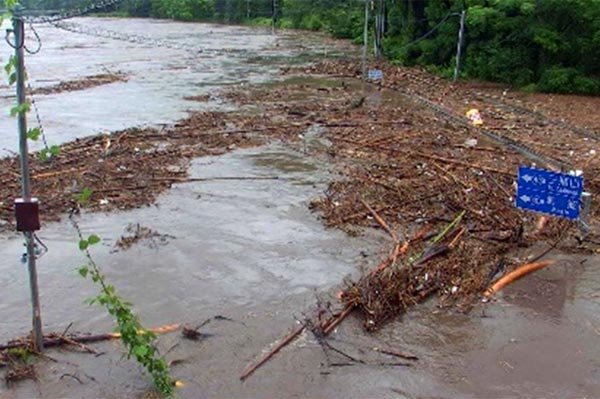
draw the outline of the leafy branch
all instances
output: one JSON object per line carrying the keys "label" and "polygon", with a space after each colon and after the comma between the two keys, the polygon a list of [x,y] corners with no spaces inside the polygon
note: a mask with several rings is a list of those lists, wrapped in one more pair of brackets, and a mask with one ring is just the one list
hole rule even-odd
{"label": "leafy branch", "polygon": [[[8,77],[8,82],[10,86],[14,85],[17,80],[17,58],[12,54],[4,67],[4,69]],[[45,147],[40,151],[39,156],[40,160],[44,162],[51,158],[59,155],[60,151],[60,147],[57,145],[48,146],[45,140],[44,141]],[[26,101],[21,104],[16,105],[10,109],[10,116],[12,117],[25,115],[31,111],[32,102]],[[29,140],[36,141],[41,137],[43,137],[43,128],[39,126],[27,131],[27,137]],[[13,13],[9,12],[0,18],[0,25],[4,18],[11,18]],[[13,0],[9,9],[10,10],[16,6],[16,1]],[[27,79],[27,75],[24,71],[26,81]]]}
{"label": "leafy branch", "polygon": [[[106,282],[101,270],[92,257],[90,251],[91,247],[101,242],[100,237],[94,234],[84,237],[72,212],[70,219],[77,232],[79,239],[79,249],[85,254],[86,262],[76,270],[84,278],[90,277],[92,281],[100,287],[100,292],[97,296],[87,300],[88,304],[98,304],[106,308],[108,312],[115,320],[120,338],[127,350],[127,359],[134,357],[148,372],[152,377],[156,388],[168,398],[174,394],[175,381],[172,377],[168,366],[164,358],[160,356],[155,345],[156,335],[144,327],[132,310],[132,304],[124,300],[117,294],[114,286]],[[77,199],[81,205],[91,197],[92,191],[86,187]]]}

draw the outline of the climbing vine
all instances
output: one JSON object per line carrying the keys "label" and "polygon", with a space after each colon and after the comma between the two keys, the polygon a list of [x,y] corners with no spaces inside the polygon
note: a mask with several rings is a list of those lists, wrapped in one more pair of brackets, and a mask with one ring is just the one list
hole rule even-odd
{"label": "climbing vine", "polygon": [[[92,281],[100,287],[100,294],[88,300],[89,305],[98,304],[106,308],[109,314],[114,317],[120,338],[127,350],[127,359],[134,357],[148,372],[152,377],[156,388],[166,396],[173,396],[175,381],[171,376],[169,368],[164,358],[160,357],[154,344],[156,335],[144,327],[132,310],[132,304],[126,301],[117,294],[114,286],[107,283],[99,267],[93,259],[89,248],[101,242],[100,237],[94,234],[90,235],[85,239],[76,221],[70,216],[79,236],[79,249],[85,254],[86,262],[78,268],[78,273],[84,278],[90,277]],[[81,193],[77,199],[81,203],[88,200],[92,193],[89,189]]]}

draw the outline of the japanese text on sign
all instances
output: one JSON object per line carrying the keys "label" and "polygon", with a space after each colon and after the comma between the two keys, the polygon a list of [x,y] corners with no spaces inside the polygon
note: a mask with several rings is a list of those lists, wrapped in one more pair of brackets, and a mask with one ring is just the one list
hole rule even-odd
{"label": "japanese text on sign", "polygon": [[576,220],[579,216],[581,196],[583,189],[583,177],[537,169],[525,167],[519,167],[516,202],[516,206],[520,208],[554,215]]}

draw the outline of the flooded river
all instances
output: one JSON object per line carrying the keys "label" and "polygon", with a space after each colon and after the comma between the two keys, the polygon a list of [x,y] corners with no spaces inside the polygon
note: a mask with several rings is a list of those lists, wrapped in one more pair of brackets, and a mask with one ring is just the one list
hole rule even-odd
{"label": "flooded river", "polygon": [[[308,209],[309,200],[321,194],[330,175],[329,166],[305,153],[275,143],[265,147],[234,151],[223,156],[195,159],[190,170],[191,177],[208,178],[243,176],[261,180],[213,180],[178,184],[147,208],[109,214],[83,214],[80,224],[85,233],[96,233],[104,240],[92,252],[111,283],[131,302],[147,326],[181,323],[196,325],[218,314],[228,319],[215,320],[200,330],[209,335],[202,341],[182,340],[178,333],[162,336],[158,345],[169,361],[177,360],[172,373],[186,384],[177,393],[183,398],[600,398],[600,294],[600,259],[551,254],[559,263],[509,287],[494,302],[477,306],[469,315],[439,310],[433,302],[420,306],[372,336],[364,333],[358,319],[350,318],[332,336],[329,344],[365,363],[352,363],[335,351],[325,351],[313,336],[305,334],[243,383],[238,379],[244,367],[289,331],[317,300],[330,301],[344,278],[378,262],[385,238],[375,232],[352,238],[339,231],[326,229]],[[310,52],[321,53],[328,45],[321,36],[293,35],[274,36],[261,29],[142,20],[79,19],[76,23],[130,33],[139,32],[164,40],[181,40],[213,51],[200,55],[168,48],[152,48],[124,42],[61,32],[48,26],[38,29],[44,46],[40,54],[27,58],[32,84],[38,87],[103,72],[103,68],[126,73],[130,80],[80,91],[36,97],[50,143],[59,143],[81,136],[143,124],[171,123],[197,107],[230,107],[217,101],[201,104],[184,100],[187,96],[204,94],[224,85],[267,81],[278,77],[276,63],[247,61],[260,57],[286,57],[291,61]],[[38,382],[20,382],[15,389],[0,388],[0,398],[142,398],[151,385],[134,362],[123,359],[117,342],[94,345],[102,356],[54,350],[47,353],[58,362],[42,361],[38,364]],[[50,249],[38,262],[44,329],[61,332],[72,322],[71,331],[107,332],[113,325],[102,309],[82,303],[96,292],[91,283],[80,278],[74,269],[84,261],[77,248],[76,235],[67,221],[46,224],[39,235]],[[19,261],[23,250],[21,238],[5,230],[0,236],[1,342],[27,333],[31,325],[26,267]],[[163,234],[165,238],[145,239],[126,250],[115,251],[115,244],[129,225],[138,223]],[[372,351],[372,347],[387,347],[417,355],[420,360],[409,366],[390,365],[399,361]],[[14,119],[0,118],[0,145],[6,153],[15,150]],[[4,87],[1,107],[10,107],[10,92]]]}

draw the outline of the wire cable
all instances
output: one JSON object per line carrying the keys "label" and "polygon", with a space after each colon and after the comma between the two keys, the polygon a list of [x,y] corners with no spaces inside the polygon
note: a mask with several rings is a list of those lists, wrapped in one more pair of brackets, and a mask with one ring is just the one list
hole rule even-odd
{"label": "wire cable", "polygon": [[53,16],[25,16],[24,20],[32,24],[37,23],[41,24],[44,23],[50,23],[57,22],[73,18],[87,15],[91,13],[106,10],[106,9],[120,5],[124,0],[110,0],[106,1],[102,1],[77,9],[72,10]]}
{"label": "wire cable", "polygon": [[35,240],[39,245],[42,248],[36,251],[36,259],[38,259],[40,258],[48,252],[48,248],[43,242],[37,235],[38,234],[33,233],[33,236]]}
{"label": "wire cable", "polygon": [[429,31],[422,36],[406,44],[399,48],[402,49],[408,47],[417,43],[425,39],[431,35],[451,17],[455,16],[459,16],[462,14],[458,13],[449,13],[438,23]]}
{"label": "wire cable", "polygon": [[24,44],[24,50],[28,53],[32,55],[39,53],[42,47],[42,43],[41,39],[39,35],[35,29],[32,23],[29,23],[29,26],[35,37],[38,44],[36,50],[31,50],[26,46]]}
{"label": "wire cable", "polygon": [[[25,38],[24,37],[24,31],[21,37],[21,43],[16,43],[16,35],[13,34],[15,33],[13,29],[7,29],[6,31],[5,40],[8,45],[12,48],[15,49],[19,49],[23,47]],[[12,33],[15,38],[15,43],[12,43],[9,38],[10,34]]]}
{"label": "wire cable", "polygon": [[156,39],[148,36],[133,34],[129,34],[98,28],[91,28],[70,22],[71,23],[61,22],[49,22],[53,27],[71,32],[92,36],[117,40],[144,45],[148,45],[156,47],[162,47],[180,50],[187,50],[193,53],[203,53],[205,50],[197,46],[171,41]]}

